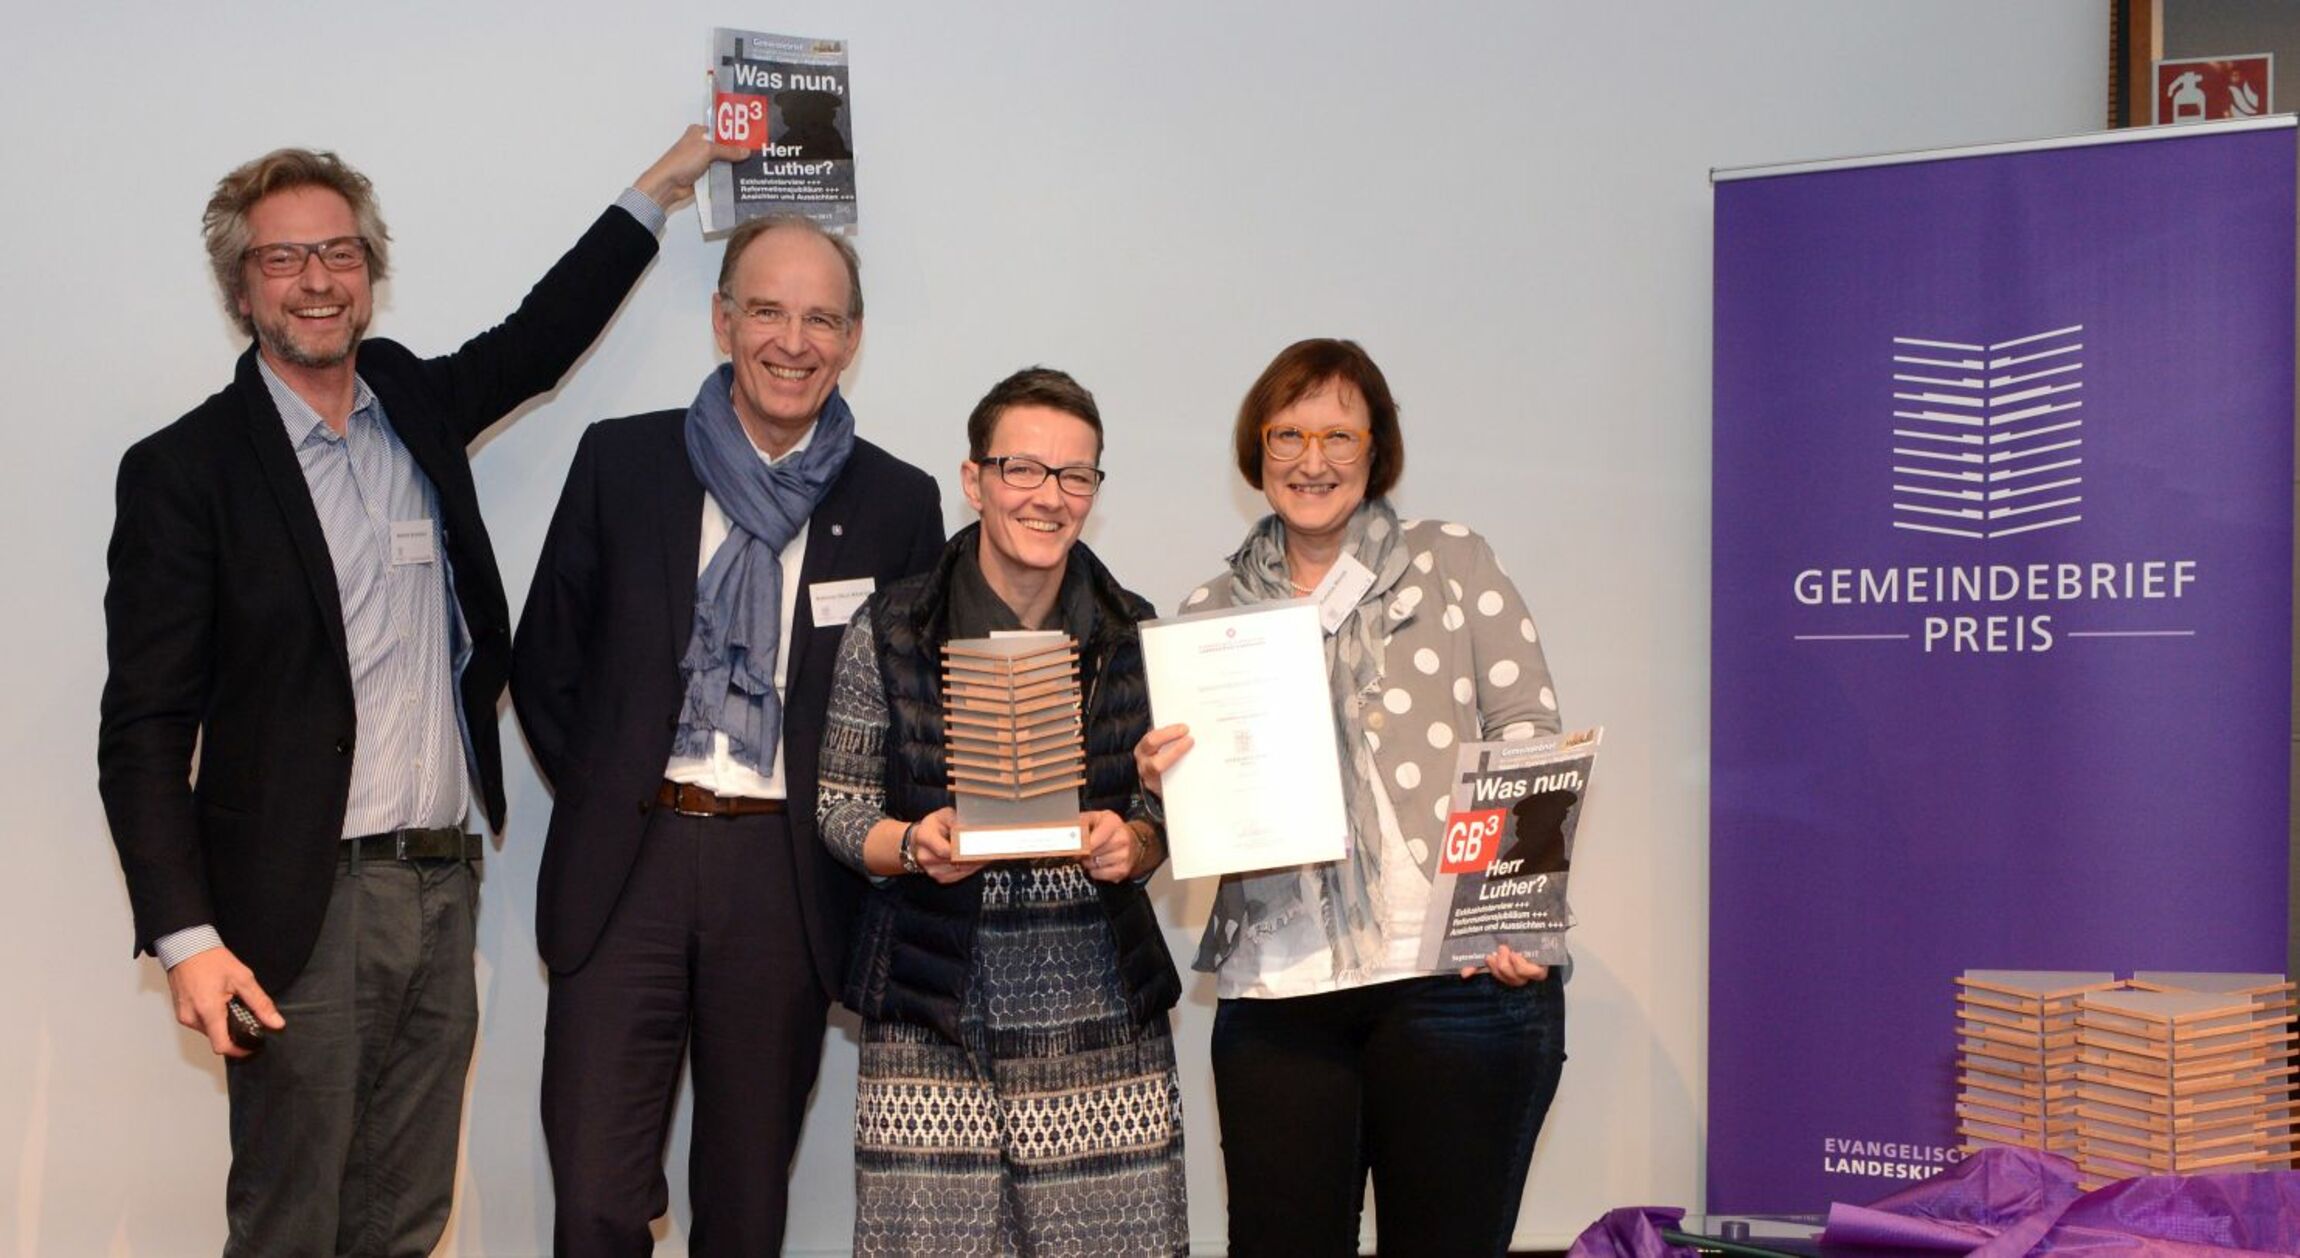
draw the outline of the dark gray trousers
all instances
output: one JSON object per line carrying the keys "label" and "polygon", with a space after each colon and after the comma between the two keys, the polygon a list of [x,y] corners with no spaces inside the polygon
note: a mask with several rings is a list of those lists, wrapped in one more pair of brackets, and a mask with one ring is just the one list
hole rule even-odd
{"label": "dark gray trousers", "polygon": [[232,1160],[227,1186],[228,1258],[344,1255],[417,1258],[430,1253],[445,1227],[452,1203],[463,1095],[478,1021],[474,960],[477,869],[454,861],[368,861],[339,872],[315,949],[301,974],[275,999],[287,1024],[253,1057],[228,1063]]}

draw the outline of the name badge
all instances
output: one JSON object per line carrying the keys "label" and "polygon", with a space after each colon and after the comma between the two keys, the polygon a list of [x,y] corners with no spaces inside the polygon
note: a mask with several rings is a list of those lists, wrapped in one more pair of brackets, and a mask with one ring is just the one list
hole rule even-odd
{"label": "name badge", "polygon": [[1374,573],[1351,555],[1344,553],[1339,556],[1310,596],[1318,607],[1324,632],[1330,635],[1336,631],[1373,583]]}
{"label": "name badge", "polygon": [[846,580],[814,583],[808,587],[813,624],[818,627],[844,626],[851,620],[855,612],[875,590],[875,578],[866,576]]}
{"label": "name badge", "polygon": [[428,517],[409,520],[395,520],[391,522],[391,565],[397,566],[435,563],[437,556],[433,523]]}

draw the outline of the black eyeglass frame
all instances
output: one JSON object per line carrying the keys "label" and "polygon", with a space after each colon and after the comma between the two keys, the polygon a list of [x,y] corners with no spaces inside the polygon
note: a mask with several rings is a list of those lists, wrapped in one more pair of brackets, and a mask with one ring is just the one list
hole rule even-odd
{"label": "black eyeglass frame", "polygon": [[[1038,488],[1051,476],[1061,491],[1073,497],[1093,498],[1108,475],[1099,467],[1077,464],[1056,467],[1028,455],[986,456],[972,461],[978,464],[995,468],[1001,480],[1011,487],[1028,490]],[[1087,478],[1087,485],[1082,489],[1073,483],[1079,478]]]}

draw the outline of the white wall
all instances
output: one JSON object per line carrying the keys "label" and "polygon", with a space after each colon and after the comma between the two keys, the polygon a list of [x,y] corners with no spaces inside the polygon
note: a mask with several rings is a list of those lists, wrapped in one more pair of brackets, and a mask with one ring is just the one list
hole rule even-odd
{"label": "white wall", "polygon": [[[1369,346],[1401,397],[1410,455],[1401,509],[1470,521],[1493,539],[1540,618],[1569,721],[1610,727],[1574,888],[1579,916],[1567,1070],[1521,1212],[1520,1242],[1556,1246],[1613,1204],[1700,1202],[1705,1090],[1709,167],[2058,134],[2099,125],[2108,21],[2102,0],[1547,4],[944,4],[902,0],[858,9],[806,0],[760,9],[613,0],[494,6],[420,0],[392,5],[94,3],[13,8],[0,47],[0,149],[10,169],[0,261],[0,511],[10,612],[0,633],[0,779],[10,800],[0,953],[0,1253],[166,1255],[214,1252],[222,1234],[224,1090],[205,1046],[173,1028],[158,968],[129,958],[130,919],[93,785],[110,480],[121,449],[221,385],[239,345],[204,279],[196,218],[217,175],[276,144],[334,146],[375,178],[397,241],[377,331],[437,352],[493,319],[700,107],[708,26],[743,22],[852,39],[869,339],[848,384],[866,435],[940,474],[955,515],[963,414],[990,382],[1032,361],[1068,368],[1100,395],[1112,476],[1088,537],[1121,576],[1164,607],[1213,570],[1260,507],[1224,469],[1228,416],[1259,366],[1297,336],[1340,333]],[[490,867],[480,931],[484,1025],[452,1253],[521,1256],[546,1249],[550,1192],[535,1107],[544,990],[531,935],[533,874],[549,805],[505,716],[513,823]],[[684,402],[713,359],[704,298],[717,259],[685,212],[619,322],[561,391],[489,442],[476,467],[516,608],[566,463],[587,420]],[[794,1252],[841,1252],[847,1232],[853,1034],[835,1030],[797,1176]],[[1204,1045],[1213,998],[1200,980],[1181,1009],[1194,1235],[1218,1251],[1224,1204]],[[1183,956],[1205,916],[1205,892],[1160,882],[1158,901]],[[683,1125],[671,1153],[674,1199],[684,1197]]]}

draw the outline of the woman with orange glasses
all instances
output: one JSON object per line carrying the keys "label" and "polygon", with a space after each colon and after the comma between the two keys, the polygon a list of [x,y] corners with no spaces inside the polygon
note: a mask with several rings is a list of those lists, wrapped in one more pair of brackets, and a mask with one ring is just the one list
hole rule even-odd
{"label": "woman with orange glasses", "polygon": [[[1228,1186],[1230,1254],[1355,1254],[1367,1175],[1373,1184],[1381,1254],[1504,1254],[1535,1141],[1564,1063],[1562,976],[1504,947],[1460,974],[1427,974],[1416,965],[1459,742],[1528,737],[1560,730],[1556,701],[1532,617],[1483,539],[1461,524],[1400,519],[1386,499],[1404,467],[1396,406],[1378,366],[1351,341],[1312,339],[1285,348],[1246,393],[1234,429],[1237,469],[1271,504],[1222,574],[1186,596],[1183,612],[1310,596],[1337,567],[1372,577],[1324,646],[1352,842],[1342,861],[1224,877],[1195,965],[1219,975],[1212,1057]],[[1134,753],[1147,792],[1192,744],[1183,725],[1148,732]]]}

